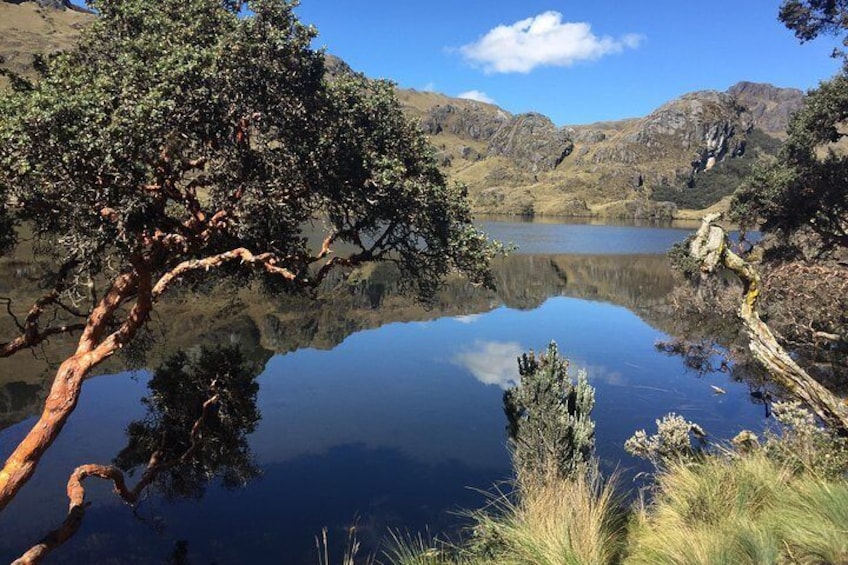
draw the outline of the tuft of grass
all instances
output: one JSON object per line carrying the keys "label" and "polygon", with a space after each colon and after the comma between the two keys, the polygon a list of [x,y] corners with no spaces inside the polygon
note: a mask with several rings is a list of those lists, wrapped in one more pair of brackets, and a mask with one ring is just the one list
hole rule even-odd
{"label": "tuft of grass", "polygon": [[683,565],[741,563],[848,563],[848,486],[845,482],[818,478],[807,473],[798,474],[770,459],[760,451],[742,456],[708,457],[696,463],[674,463],[658,474],[654,500],[649,506],[644,505],[635,513],[628,542],[628,554],[624,562],[630,564],[678,564]]}
{"label": "tuft of grass", "polygon": [[414,535],[391,530],[382,555],[387,561],[379,562],[383,565],[476,565],[475,560],[468,561],[459,556],[457,548],[439,540],[420,534]]}
{"label": "tuft of grass", "polygon": [[478,513],[476,533],[478,538],[486,541],[491,553],[489,563],[555,565],[602,565],[616,562],[624,540],[624,516],[615,493],[614,480],[603,483],[596,472],[588,472],[566,479],[525,482],[519,483],[519,498],[515,503],[506,498],[501,501],[498,513]]}
{"label": "tuft of grass", "polygon": [[512,496],[497,495],[485,509],[470,512],[469,516],[473,522],[470,539],[461,546],[427,543],[420,537],[394,537],[386,556],[394,565],[479,565],[496,563],[500,565],[603,565],[617,563],[624,547],[626,518],[615,494],[614,481],[603,482],[595,472],[588,472],[568,479],[556,477],[518,483]]}
{"label": "tuft of grass", "polygon": [[[356,535],[356,525],[348,527],[348,536],[340,565],[374,565],[376,561],[373,555],[369,555],[361,559],[356,559],[361,547]],[[330,548],[328,531],[326,527],[322,529],[321,537],[316,536],[315,540],[318,558],[318,565],[332,565]]]}

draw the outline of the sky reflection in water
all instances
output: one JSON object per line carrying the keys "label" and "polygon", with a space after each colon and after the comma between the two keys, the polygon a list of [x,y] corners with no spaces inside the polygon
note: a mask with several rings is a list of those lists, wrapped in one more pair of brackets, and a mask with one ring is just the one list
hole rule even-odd
{"label": "sky reflection in water", "polygon": [[[373,549],[388,527],[438,531],[452,528],[462,520],[449,511],[481,505],[483,495],[466,487],[486,489],[510,475],[501,402],[502,390],[517,377],[516,355],[530,349],[541,350],[554,339],[575,368],[586,368],[596,391],[597,450],[607,471],[619,465],[633,473],[644,468],[623,453],[622,444],[637,428],[652,428],[655,419],[672,410],[697,421],[713,436],[729,438],[741,429],[762,427],[763,409],[750,403],[745,384],[733,383],[723,373],[699,378],[678,359],[657,352],[654,342],[667,337],[625,307],[556,295],[530,311],[503,307],[424,322],[392,323],[353,334],[331,350],[304,349],[270,358],[261,376],[258,403],[263,417],[249,441],[265,476],[234,492],[211,486],[200,500],[165,503],[155,495],[143,504],[137,518],[109,492],[109,485],[91,482],[89,499],[94,503],[79,534],[57,554],[58,562],[93,562],[120,555],[120,562],[162,562],[170,556],[178,540],[186,540],[190,562],[242,563],[247,562],[316,563],[313,538],[326,525],[334,542],[343,542],[347,526],[358,520],[362,544]],[[133,379],[125,374],[90,380],[68,426],[44,459],[34,480],[0,517],[0,560],[8,560],[59,522],[67,505],[63,492],[69,471],[78,464],[110,461],[124,445],[126,424],[144,415],[139,400],[145,393],[146,375]],[[496,234],[521,234],[523,251],[541,252],[560,241],[556,251],[570,250],[576,228],[588,253],[654,252],[686,236],[685,231],[625,228],[614,237],[594,226],[498,224]],[[0,453],[4,458],[32,420],[0,431]],[[715,395],[710,384],[726,389],[729,394]],[[571,291],[580,296],[589,291],[580,287]]]}

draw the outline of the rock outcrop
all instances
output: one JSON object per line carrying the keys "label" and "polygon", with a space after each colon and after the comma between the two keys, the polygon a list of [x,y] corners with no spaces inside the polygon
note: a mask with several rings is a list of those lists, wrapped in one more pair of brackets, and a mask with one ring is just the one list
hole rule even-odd
{"label": "rock outcrop", "polygon": [[503,126],[510,121],[511,116],[504,111],[492,111],[491,107],[487,108],[481,103],[466,103],[461,105],[453,103],[435,106],[420,120],[421,127],[427,134],[435,136],[445,131],[457,136],[471,140],[489,142]]}
{"label": "rock outcrop", "polygon": [[535,173],[543,171],[553,171],[572,151],[575,144],[569,139],[567,130],[556,128],[551,120],[537,113],[529,113],[516,116],[500,128],[489,141],[488,152],[489,156],[503,156],[511,160],[521,169]]}
{"label": "rock outcrop", "polygon": [[[491,105],[468,106],[468,102],[441,97],[437,106],[425,107],[425,100],[403,90],[408,106],[416,108],[423,128],[444,154],[449,155],[451,175],[467,184],[475,207],[488,213],[577,215],[604,214],[627,216],[662,217],[676,213],[674,206],[658,204],[650,200],[672,199],[681,207],[707,207],[730,193],[744,171],[762,151],[773,152],[779,141],[770,137],[785,128],[789,115],[801,105],[800,91],[750,83],[739,83],[728,92],[706,91],[688,93],[661,106],[646,117],[559,128],[539,113],[510,116]],[[726,173],[722,163],[739,157],[747,162]],[[709,189],[693,199],[703,179],[708,179]],[[710,180],[728,174],[726,179]]]}
{"label": "rock outcrop", "polygon": [[804,99],[804,94],[801,90],[792,88],[779,88],[769,84],[742,81],[732,86],[727,91],[738,103],[749,111],[753,119],[754,127],[758,128],[771,135],[784,136],[792,115],[802,107]]}

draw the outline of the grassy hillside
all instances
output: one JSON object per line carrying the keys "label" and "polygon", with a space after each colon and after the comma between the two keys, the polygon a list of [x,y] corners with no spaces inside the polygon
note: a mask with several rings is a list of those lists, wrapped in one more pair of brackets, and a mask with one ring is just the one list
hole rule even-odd
{"label": "grassy hillside", "polygon": [[[761,154],[775,154],[781,144],[775,133],[786,125],[789,111],[800,101],[800,92],[763,85],[743,90],[749,103],[757,102],[756,111],[752,113],[730,94],[713,92],[692,93],[667,103],[645,118],[557,128],[538,115],[513,116],[489,104],[449,98],[435,93],[402,90],[398,92],[410,115],[419,121],[438,150],[442,164],[451,176],[467,184],[477,212],[528,215],[647,217],[681,216],[680,209],[713,207],[732,192]],[[554,166],[544,167],[546,155],[559,142],[564,155]],[[520,154],[515,145],[539,146],[539,151]],[[531,128],[521,123],[522,118],[534,121]],[[509,139],[513,146],[504,146],[499,137]]]}
{"label": "grassy hillside", "polygon": [[[95,16],[74,10],[61,10],[50,8],[43,8],[34,2],[15,3],[0,1],[0,55],[5,61],[5,66],[14,72],[28,75],[32,74],[32,63],[34,54],[47,54],[66,49],[73,44],[81,29]],[[8,85],[7,79],[0,77],[0,87]]]}

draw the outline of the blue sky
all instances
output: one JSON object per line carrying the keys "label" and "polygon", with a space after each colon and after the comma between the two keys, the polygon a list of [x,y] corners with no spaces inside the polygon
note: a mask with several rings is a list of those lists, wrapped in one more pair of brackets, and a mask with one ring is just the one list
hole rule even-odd
{"label": "blue sky", "polygon": [[511,112],[537,111],[547,115],[560,125],[641,116],[674,97],[693,90],[712,89],[723,90],[742,79],[807,89],[836,73],[839,63],[828,56],[838,41],[828,38],[802,45],[776,18],[780,0],[714,0],[708,3],[671,0],[640,2],[628,0],[559,1],[555,0],[491,1],[432,0],[425,2],[373,0],[303,0],[297,12],[303,21],[315,25],[320,34],[315,44],[346,60],[352,67],[376,78],[389,78],[403,87],[488,98]]}

